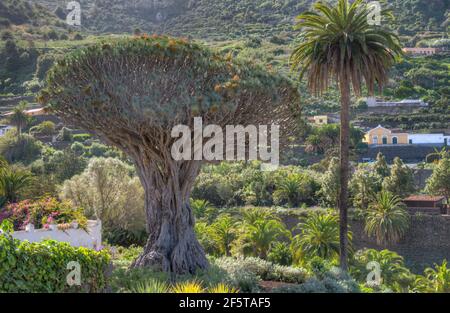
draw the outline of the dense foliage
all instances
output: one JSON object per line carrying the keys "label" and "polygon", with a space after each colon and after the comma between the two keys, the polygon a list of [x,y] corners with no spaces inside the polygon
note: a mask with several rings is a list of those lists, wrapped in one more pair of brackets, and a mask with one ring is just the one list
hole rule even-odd
{"label": "dense foliage", "polygon": [[[106,250],[96,251],[81,247],[77,248],[71,246],[67,243],[52,241],[44,241],[40,243],[31,243],[27,241],[20,241],[11,237],[8,232],[12,226],[8,226],[6,222],[1,224],[5,234],[0,234],[0,292],[102,292],[107,286],[108,273],[110,262],[110,257]],[[81,286],[68,286],[66,277],[71,272],[68,268],[69,263],[74,261],[80,264],[82,278],[81,282]]]}

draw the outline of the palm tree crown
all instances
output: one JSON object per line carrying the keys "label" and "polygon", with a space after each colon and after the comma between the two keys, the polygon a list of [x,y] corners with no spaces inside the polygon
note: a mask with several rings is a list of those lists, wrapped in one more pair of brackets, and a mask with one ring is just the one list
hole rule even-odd
{"label": "palm tree crown", "polygon": [[[312,92],[319,94],[328,88],[330,79],[334,78],[338,81],[345,78],[351,81],[354,91],[357,95],[361,94],[361,82],[365,81],[369,93],[373,94],[375,83],[380,87],[386,83],[388,78],[388,70],[394,63],[397,56],[402,55],[402,50],[397,36],[382,26],[370,25],[367,21],[369,10],[362,0],[356,0],[351,4],[346,0],[339,0],[335,8],[318,1],[314,6],[315,12],[305,12],[297,17],[298,21],[296,26],[302,33],[303,40],[293,52],[291,58],[293,69],[301,69],[300,78],[307,74],[308,86]],[[381,12],[386,17],[390,16],[388,11]]]}

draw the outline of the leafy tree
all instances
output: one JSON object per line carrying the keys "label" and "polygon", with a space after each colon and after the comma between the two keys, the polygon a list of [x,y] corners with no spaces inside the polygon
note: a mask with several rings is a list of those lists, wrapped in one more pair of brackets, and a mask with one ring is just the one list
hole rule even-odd
{"label": "leafy tree", "polygon": [[433,168],[433,172],[431,176],[427,181],[426,188],[426,192],[436,195],[440,195],[444,196],[448,199],[450,199],[450,157],[445,157],[439,160],[437,165]]}
{"label": "leafy tree", "polygon": [[339,159],[333,157],[330,161],[327,171],[324,174],[322,178],[321,190],[320,192],[324,201],[328,204],[332,206],[337,206],[339,200],[340,180]]}
{"label": "leafy tree", "polygon": [[396,157],[394,160],[394,163],[392,167],[390,176],[386,177],[383,182],[383,188],[388,191],[392,193],[401,197],[404,197],[414,192],[414,178],[412,170],[408,166],[404,164],[400,158]]}
{"label": "leafy tree", "polygon": [[[105,229],[108,230],[108,236],[113,236],[115,232],[134,238],[139,242],[139,238],[142,234],[146,235],[145,228],[144,194],[143,189],[137,177],[132,176],[133,168],[120,160],[111,158],[94,158],[89,161],[87,168],[81,173],[64,182],[60,194],[60,198],[66,200],[71,200],[75,206],[84,208],[87,216],[99,218],[103,223]],[[120,240],[117,237],[112,239]]]}
{"label": "leafy tree", "polygon": [[377,155],[376,160],[374,164],[374,168],[375,172],[383,178],[384,178],[390,175],[390,171],[384,155],[380,152]]}
{"label": "leafy tree", "polygon": [[56,178],[57,182],[62,183],[66,180],[72,178],[74,175],[81,174],[86,167],[87,163],[86,159],[78,155],[70,149],[66,149],[61,151],[57,151],[52,154],[48,156],[43,156],[43,168],[42,170],[43,174],[53,175]]}
{"label": "leafy tree", "polygon": [[[330,79],[333,78],[339,85],[341,102],[340,179],[340,186],[339,203],[340,215],[341,267],[347,269],[347,220],[348,198],[349,158],[350,120],[349,112],[351,91],[350,84],[358,97],[361,93],[361,87],[364,79],[369,94],[373,94],[375,84],[382,86],[388,82],[388,70],[394,63],[396,56],[402,54],[398,38],[387,28],[384,22],[381,26],[369,25],[368,21],[369,9],[362,0],[357,0],[350,4],[348,0],[338,0],[335,6],[320,2],[314,5],[315,12],[305,12],[297,17],[298,21],[297,27],[301,32],[301,40],[299,44],[294,50],[291,57],[293,68],[301,68],[300,77],[307,73],[309,90],[318,95],[328,88]],[[387,12],[383,11],[383,17],[387,17]]]}
{"label": "leafy tree", "polygon": [[381,191],[382,183],[382,177],[375,171],[370,166],[366,166],[363,164],[359,164],[357,169],[353,175],[350,184],[350,189],[353,201],[353,205],[357,208],[366,210],[371,200],[375,194]]}
{"label": "leafy tree", "polygon": [[277,123],[281,126],[281,133],[295,131],[298,108],[298,91],[289,80],[243,61],[236,61],[213,52],[197,44],[180,39],[156,36],[137,38],[129,38],[92,46],[68,55],[53,68],[48,75],[47,86],[41,93],[39,100],[43,103],[48,103],[53,112],[65,119],[107,140],[122,150],[133,160],[146,194],[145,203],[148,227],[150,233],[147,245],[133,266],[157,266],[162,270],[177,273],[195,272],[199,268],[206,268],[208,263],[203,250],[195,237],[192,213],[189,203],[191,189],[202,164],[190,154],[181,161],[174,160],[171,153],[173,145],[177,140],[172,137],[172,128],[177,125],[192,125],[194,117],[203,117],[204,126],[211,124],[222,126],[233,124],[248,125]]}
{"label": "leafy tree", "polygon": [[43,143],[37,140],[33,137],[27,134],[23,134],[19,137],[17,136],[15,131],[8,131],[4,136],[0,137],[0,154],[10,163],[21,162],[25,164],[28,164],[40,157],[41,153],[43,149]]}
{"label": "leafy tree", "polygon": [[368,235],[375,237],[378,244],[381,245],[397,243],[409,228],[409,215],[399,197],[387,191],[382,191],[377,194],[375,198],[369,206],[369,210],[366,217],[365,226],[365,230]]}

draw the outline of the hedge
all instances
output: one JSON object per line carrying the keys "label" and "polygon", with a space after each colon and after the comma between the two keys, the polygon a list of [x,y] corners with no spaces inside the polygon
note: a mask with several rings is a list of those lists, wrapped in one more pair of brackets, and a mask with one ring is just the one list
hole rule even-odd
{"label": "hedge", "polygon": [[[82,247],[72,247],[68,243],[51,240],[47,240],[39,243],[32,243],[15,239],[7,232],[0,235],[0,292],[42,292],[46,293],[77,292],[103,292],[107,286],[107,278],[110,265],[110,256],[107,251],[97,251]],[[67,269],[68,264],[73,261],[80,263],[81,286],[69,286],[67,282],[67,275],[71,272],[71,268]]]}

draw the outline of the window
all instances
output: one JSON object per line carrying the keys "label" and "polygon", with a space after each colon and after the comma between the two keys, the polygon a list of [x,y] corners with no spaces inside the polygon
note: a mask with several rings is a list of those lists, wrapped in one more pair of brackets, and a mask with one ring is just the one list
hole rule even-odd
{"label": "window", "polygon": [[373,140],[372,140],[374,145],[377,145],[378,143],[378,136],[373,136]]}
{"label": "window", "polygon": [[398,145],[398,138],[396,137],[392,137],[392,144],[396,145],[397,143]]}
{"label": "window", "polygon": [[382,144],[385,145],[387,144],[387,136],[383,136],[382,139]]}
{"label": "window", "polygon": [[413,140],[411,139],[409,139],[409,144],[413,144]]}

